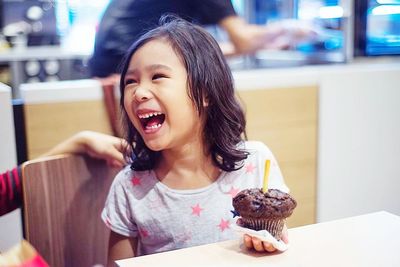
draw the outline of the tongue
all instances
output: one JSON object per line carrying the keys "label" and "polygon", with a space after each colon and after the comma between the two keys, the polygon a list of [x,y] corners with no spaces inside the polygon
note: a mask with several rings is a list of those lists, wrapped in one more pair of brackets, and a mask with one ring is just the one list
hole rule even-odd
{"label": "tongue", "polygon": [[153,118],[149,119],[146,125],[146,127],[149,127],[157,125],[162,123],[161,118],[160,119],[157,115],[156,117],[151,117]]}

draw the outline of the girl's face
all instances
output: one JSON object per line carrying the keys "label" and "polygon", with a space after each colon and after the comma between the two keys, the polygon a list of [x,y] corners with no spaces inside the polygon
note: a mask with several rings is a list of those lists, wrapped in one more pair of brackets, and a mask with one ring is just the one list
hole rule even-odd
{"label": "girl's face", "polygon": [[200,141],[201,124],[199,116],[192,101],[188,96],[187,79],[187,72],[181,60],[167,41],[157,39],[148,42],[136,51],[131,58],[127,72],[125,77],[124,106],[129,118],[142,137],[148,148],[154,151],[159,151],[167,149],[174,149],[182,147],[187,144]]}

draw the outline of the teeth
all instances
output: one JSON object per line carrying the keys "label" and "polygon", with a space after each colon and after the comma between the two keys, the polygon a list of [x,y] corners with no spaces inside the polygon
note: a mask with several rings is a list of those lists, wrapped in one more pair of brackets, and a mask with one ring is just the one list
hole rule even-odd
{"label": "teeth", "polygon": [[145,128],[152,129],[156,129],[161,127],[161,124],[156,124],[158,125],[148,126]]}
{"label": "teeth", "polygon": [[162,115],[162,113],[160,112],[151,112],[153,113],[141,114],[137,116],[141,119],[145,119],[155,116]]}

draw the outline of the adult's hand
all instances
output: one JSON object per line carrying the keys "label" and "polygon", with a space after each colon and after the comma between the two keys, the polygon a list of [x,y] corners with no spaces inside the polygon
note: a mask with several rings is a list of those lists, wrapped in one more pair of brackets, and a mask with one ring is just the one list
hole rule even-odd
{"label": "adult's hand", "polygon": [[115,167],[121,167],[126,164],[123,154],[124,150],[128,149],[128,145],[125,140],[117,137],[101,133],[92,131],[83,131],[76,134],[62,142],[57,145],[49,151],[40,157],[62,154],[87,154],[92,157],[105,160],[110,166]]}

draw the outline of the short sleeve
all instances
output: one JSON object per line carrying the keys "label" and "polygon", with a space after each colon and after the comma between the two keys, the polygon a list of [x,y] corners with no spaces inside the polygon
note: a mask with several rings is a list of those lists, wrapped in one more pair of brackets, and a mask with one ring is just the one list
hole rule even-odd
{"label": "short sleeve", "polygon": [[135,222],[133,221],[130,208],[127,187],[127,178],[129,174],[130,169],[124,169],[117,175],[113,182],[111,187],[103,210],[101,216],[107,227],[114,232],[120,234],[124,236],[135,237],[138,235],[138,229]]}

